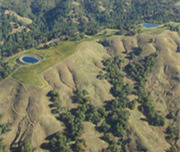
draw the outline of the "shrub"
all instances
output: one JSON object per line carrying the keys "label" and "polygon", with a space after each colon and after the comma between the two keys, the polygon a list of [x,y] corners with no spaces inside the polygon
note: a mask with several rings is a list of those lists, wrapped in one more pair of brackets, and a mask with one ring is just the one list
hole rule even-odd
{"label": "shrub", "polygon": [[81,141],[76,141],[73,147],[73,152],[85,152],[84,148],[83,145],[84,147],[83,143],[79,142]]}
{"label": "shrub", "polygon": [[103,152],[121,152],[121,149],[115,144],[117,143],[113,143],[111,144],[110,144],[108,148],[104,149]]}
{"label": "shrub", "polygon": [[99,43],[103,45],[105,47],[107,47],[111,45],[111,41],[108,39],[102,39],[104,40],[100,40]]}
{"label": "shrub", "polygon": [[176,112],[175,111],[171,111],[167,116],[168,119],[174,119],[176,115]]}
{"label": "shrub", "polygon": [[32,152],[32,148],[30,143],[28,142],[30,141],[25,141],[21,147],[20,146],[20,151],[23,152]]}
{"label": "shrub", "polygon": [[179,54],[180,52],[180,46],[178,46],[177,51]]}
{"label": "shrub", "polygon": [[128,102],[128,107],[130,110],[134,110],[136,105],[136,101],[130,101],[132,102]]}
{"label": "shrub", "polygon": [[49,98],[51,99],[49,100],[54,102],[58,100],[59,99],[59,95],[58,92],[54,91],[56,90],[52,90],[48,92],[47,96],[51,97]]}
{"label": "shrub", "polygon": [[52,139],[50,141],[50,145],[53,151],[63,151],[66,149],[67,143],[67,139],[65,135],[64,137],[64,135],[60,133],[56,133]]}
{"label": "shrub", "polygon": [[115,135],[119,137],[123,137],[125,134],[125,130],[123,126],[119,123],[117,123],[117,125],[115,127]]}
{"label": "shrub", "polygon": [[101,129],[103,132],[107,132],[111,127],[110,125],[105,122],[107,121],[104,121],[101,125]]}
{"label": "shrub", "polygon": [[7,123],[5,124],[0,124],[0,134],[2,134],[8,131],[9,131],[9,126],[11,126]]}
{"label": "shrub", "polygon": [[103,140],[104,140],[109,143],[111,144],[113,141],[114,137],[112,133],[104,133]]}
{"label": "shrub", "polygon": [[76,90],[75,97],[75,102],[78,103],[82,104],[87,103],[92,99],[86,95],[88,95],[88,92],[85,90],[78,90],[77,92]]}
{"label": "shrub", "polygon": [[162,116],[158,114],[156,114],[156,115],[152,120],[152,124],[156,126],[164,126],[165,124],[165,118]]}
{"label": "shrub", "polygon": [[166,132],[168,135],[168,137],[172,139],[176,138],[177,134],[178,134],[176,128],[172,125],[170,125],[170,127],[169,125],[166,131]]}

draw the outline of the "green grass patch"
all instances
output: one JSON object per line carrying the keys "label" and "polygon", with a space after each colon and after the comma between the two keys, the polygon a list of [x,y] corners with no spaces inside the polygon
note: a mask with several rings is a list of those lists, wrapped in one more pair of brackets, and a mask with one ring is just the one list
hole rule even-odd
{"label": "green grass patch", "polygon": [[42,73],[49,68],[54,65],[66,58],[72,54],[77,50],[77,45],[78,47],[79,42],[74,42],[66,41],[68,42],[63,42],[56,47],[48,49],[35,49],[29,50],[23,53],[19,54],[12,58],[7,61],[11,64],[15,63],[15,62],[20,56],[28,54],[37,54],[43,56],[44,58],[41,62],[37,64],[27,65],[21,67],[15,71],[12,75],[13,78],[20,82],[34,86],[43,86],[44,84],[43,80],[41,77]]}
{"label": "green grass patch", "polygon": [[168,28],[163,26],[165,25],[159,25],[158,27],[150,28],[142,28],[142,33],[146,33],[155,34],[160,34],[166,30]]}
{"label": "green grass patch", "polygon": [[90,35],[85,37],[84,41],[96,41],[102,39],[106,38],[104,37],[108,38],[116,36],[114,35],[120,30],[114,29],[106,29],[101,31],[95,35],[90,36]]}
{"label": "green grass patch", "polygon": [[172,26],[173,27],[179,27],[180,29],[180,23],[178,22],[168,22],[170,23],[166,23]]}

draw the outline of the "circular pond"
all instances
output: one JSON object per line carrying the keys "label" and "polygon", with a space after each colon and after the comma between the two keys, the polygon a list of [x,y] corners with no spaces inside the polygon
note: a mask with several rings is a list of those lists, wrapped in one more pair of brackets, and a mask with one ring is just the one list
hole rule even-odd
{"label": "circular pond", "polygon": [[33,64],[39,62],[39,59],[35,57],[31,56],[24,56],[23,58],[22,56],[22,61],[26,63],[32,63]]}
{"label": "circular pond", "polygon": [[32,55],[25,55],[20,57],[17,61],[19,64],[35,64],[41,61],[43,58],[42,56],[34,54],[30,54]]}

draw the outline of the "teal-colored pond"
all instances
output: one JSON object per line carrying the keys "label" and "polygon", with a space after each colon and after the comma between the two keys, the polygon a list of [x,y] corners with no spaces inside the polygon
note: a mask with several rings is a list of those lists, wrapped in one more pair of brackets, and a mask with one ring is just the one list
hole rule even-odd
{"label": "teal-colored pond", "polygon": [[22,61],[26,63],[33,63],[31,64],[39,62],[39,59],[36,58],[32,56],[24,56],[23,58],[22,56]]}
{"label": "teal-colored pond", "polygon": [[146,28],[153,28],[158,27],[158,25],[146,23],[145,23],[142,25]]}

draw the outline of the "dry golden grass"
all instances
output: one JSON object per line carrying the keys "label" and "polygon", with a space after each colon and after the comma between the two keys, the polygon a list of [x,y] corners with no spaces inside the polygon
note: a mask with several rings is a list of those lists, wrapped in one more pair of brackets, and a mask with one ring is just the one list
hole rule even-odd
{"label": "dry golden grass", "polygon": [[[149,90],[153,96],[158,110],[165,114],[167,114],[168,105],[172,103],[171,102],[179,97],[180,87],[179,78],[180,80],[180,62],[179,57],[180,59],[180,55],[177,51],[178,44],[180,44],[180,39],[177,33],[175,32],[165,32],[163,36],[161,36],[157,37],[156,42],[160,51],[160,53],[157,59],[156,65],[153,72],[152,73],[148,82],[148,86]],[[165,95],[168,95],[164,92],[168,92],[173,94],[173,96],[169,97]]]}
{"label": "dry golden grass", "polygon": [[23,26],[21,26],[17,28],[13,28],[11,33],[9,34],[13,34],[19,32],[20,32],[24,29],[26,28]]}
{"label": "dry golden grass", "polygon": [[[59,89],[59,93],[61,94],[62,100],[64,104],[68,109],[73,108],[70,101],[70,96],[72,95],[72,91],[77,87],[84,88],[88,90],[92,99],[92,103],[97,106],[101,106],[106,96],[109,91],[110,86],[104,81],[99,82],[95,77],[102,66],[100,61],[104,58],[109,57],[108,53],[102,48],[94,42],[84,42],[79,51],[68,60],[63,63],[59,64],[53,68],[48,71],[44,76],[47,82],[54,88]],[[170,51],[168,54],[168,50],[173,50],[174,54],[177,47],[177,43],[179,43],[179,38],[176,32],[164,32],[156,35],[144,33],[133,37],[119,37],[112,38],[113,44],[112,42],[113,47],[112,51],[115,51],[111,54],[115,54],[117,53],[122,56],[121,48],[125,47],[125,50],[130,51],[135,47],[142,45],[144,46],[145,52],[143,52],[142,56],[146,56],[158,50],[163,53],[159,56],[158,62],[162,63],[163,54],[166,54],[166,58],[171,59],[165,62],[169,62],[175,66],[174,63],[178,63],[177,61],[179,57],[177,53],[173,55]],[[131,137],[134,139],[137,138],[145,148],[152,152],[158,151],[161,152],[167,150],[170,146],[165,139],[165,127],[161,128],[151,126],[146,122],[140,119],[144,118],[143,114],[137,110],[133,111],[129,122],[133,132],[135,136]],[[152,98],[156,103],[154,102],[156,106],[157,111],[159,111],[165,116],[167,113],[167,108],[165,100],[162,102],[157,102],[155,97],[152,93]],[[152,86],[156,84],[153,80],[154,78],[147,79],[151,82],[152,81],[151,85],[148,84],[149,92],[153,91]],[[84,137],[90,140],[89,138],[94,138],[89,135],[91,133],[86,133]],[[159,77],[160,80],[164,79],[166,83],[167,82],[166,78]],[[131,96],[128,98],[132,99],[136,98],[136,96]],[[54,80],[50,76],[53,72]],[[149,41],[154,38],[154,43]],[[158,75],[157,70],[153,71]],[[161,65],[156,65],[158,69]],[[171,58],[175,61],[172,63]],[[158,89],[162,90],[163,86]],[[99,67],[98,71],[95,69]],[[95,146],[88,146],[93,148]],[[156,76],[153,72],[152,75]],[[107,89],[104,90],[105,86]],[[166,119],[167,124],[169,123]]]}
{"label": "dry golden grass", "polygon": [[[94,41],[97,37],[92,41],[82,42],[78,47],[78,43],[70,42],[65,42],[54,48],[45,50],[30,50],[15,55],[7,60],[13,65],[18,57],[24,54],[38,54],[44,56],[45,60],[41,63],[29,66],[25,66],[17,70],[12,76],[12,78],[8,78],[1,82],[0,83],[0,90],[1,94],[0,99],[0,110],[4,116],[2,122],[12,122],[12,130],[4,135],[4,142],[7,146],[14,140],[19,127],[21,130],[16,142],[20,139],[21,135],[25,132],[25,138],[30,134],[33,147],[37,148],[36,152],[43,151],[40,147],[41,143],[48,142],[44,139],[49,135],[64,129],[64,125],[53,116],[49,107],[50,103],[46,97],[47,92],[55,88],[59,93],[62,106],[69,110],[74,107],[77,107],[72,102],[71,98],[75,89],[79,88],[87,90],[92,100],[92,104],[96,106],[103,106],[105,101],[113,98],[109,92],[111,86],[106,80],[98,80],[96,77],[103,67],[101,62],[102,60],[110,57],[109,53],[104,48],[104,47]],[[170,102],[176,102],[172,99],[178,99],[180,90],[179,84],[177,80],[173,80],[172,76],[179,77],[180,61],[179,59],[180,55],[176,52],[177,46],[180,42],[179,35],[175,32],[165,31],[159,34],[145,33],[130,37],[112,37],[112,50],[111,55],[118,54],[125,57],[121,50],[131,51],[135,47],[142,45],[146,48],[143,57],[158,50],[160,53],[157,59],[156,65],[149,77],[147,87],[152,96],[156,109],[165,116],[167,114]],[[135,147],[139,143],[150,152],[163,152],[171,146],[166,142],[164,132],[169,122],[166,119],[166,126],[161,128],[151,126],[145,121],[140,119],[145,117],[136,109],[131,112],[129,123],[132,140],[135,144]],[[92,151],[96,152],[100,149],[104,148],[109,145],[100,139],[101,135],[100,133],[96,131],[94,125],[89,122],[84,122],[85,131],[82,137],[86,139],[88,149],[92,149]],[[170,101],[165,94],[169,90],[173,95]],[[125,78],[125,82],[129,83],[133,85],[134,82]],[[137,96],[128,96],[132,101]],[[152,44],[149,40],[153,38],[155,40]]]}
{"label": "dry golden grass", "polygon": [[31,24],[33,21],[30,19],[26,17],[23,17],[19,15],[13,11],[6,10],[5,13],[6,14],[12,15],[16,17],[19,21],[24,22],[26,24]]}
{"label": "dry golden grass", "polygon": [[107,143],[103,140],[100,138],[104,135],[102,134],[97,131],[96,132],[95,125],[90,122],[85,122],[83,123],[84,127],[84,134],[80,137],[83,139],[85,139],[87,147],[88,148],[86,148],[88,152],[98,152],[108,147],[108,143]]}
{"label": "dry golden grass", "polygon": [[71,102],[70,95],[72,95],[72,91],[76,89],[76,88],[87,89],[92,99],[92,103],[97,106],[102,106],[103,102],[102,101],[110,99],[111,97],[110,92],[109,94],[110,85],[108,82],[97,79],[97,76],[102,67],[102,62],[101,64],[102,59],[110,57],[102,46],[94,42],[83,42],[80,46],[78,52],[62,63],[57,64],[55,67],[51,68],[45,73],[44,78],[48,83],[50,85],[54,88],[58,88],[60,95],[61,93],[61,99],[63,103],[64,101],[64,106],[69,107],[74,106],[70,104]]}
{"label": "dry golden grass", "polygon": [[131,129],[131,133],[135,135],[132,138],[132,140],[137,140],[141,145],[141,147],[147,148],[148,152],[165,152],[170,146],[166,140],[165,141],[165,136],[163,132],[165,130],[165,126],[163,129],[158,127],[153,127],[148,124],[149,123],[140,119],[145,119],[145,116],[140,112],[136,109],[132,111],[131,112],[131,116],[129,121],[129,125]]}
{"label": "dry golden grass", "polygon": [[32,146],[38,148],[39,150],[40,145],[44,142],[46,137],[58,131],[62,131],[63,129],[63,124],[56,119],[51,113],[51,111],[49,107],[50,102],[49,102],[47,97],[46,96],[47,92],[51,89],[47,86],[42,89],[28,86],[20,84],[21,83],[16,82],[10,78],[8,78],[0,83],[1,98],[0,103],[0,110],[4,117],[3,118],[2,122],[7,122],[11,123],[11,130],[5,134],[3,136],[3,141],[5,145],[7,145],[11,144],[17,135],[17,139],[15,141],[16,144],[22,137],[22,139],[27,138],[31,138],[32,140]]}

